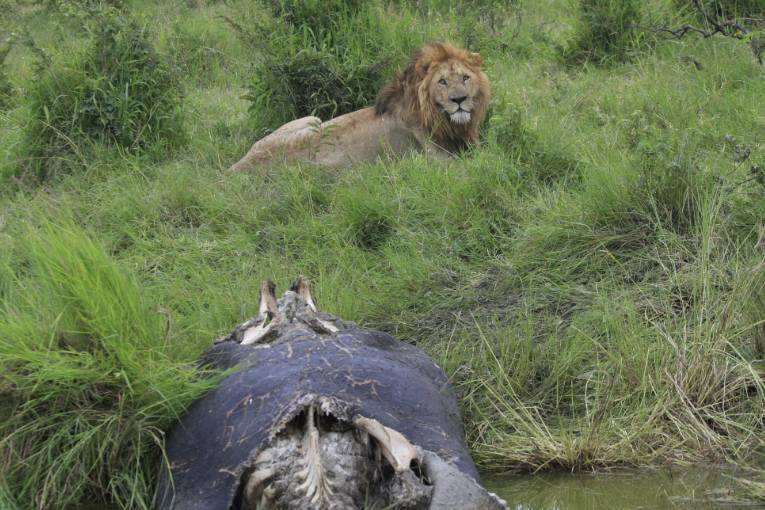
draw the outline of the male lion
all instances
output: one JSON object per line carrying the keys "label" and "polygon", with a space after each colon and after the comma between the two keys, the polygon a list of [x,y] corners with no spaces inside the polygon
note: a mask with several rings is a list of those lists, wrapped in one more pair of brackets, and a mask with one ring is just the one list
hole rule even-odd
{"label": "male lion", "polygon": [[477,141],[479,127],[485,116],[490,94],[489,80],[480,68],[481,60],[479,54],[456,48],[446,43],[435,42],[427,45],[413,54],[406,68],[396,73],[395,77],[381,89],[374,107],[369,107],[323,122],[319,118],[311,116],[289,122],[255,143],[246,155],[229,169],[235,171],[251,169],[259,165],[289,161],[303,161],[330,167],[344,167],[360,162],[373,161],[382,156],[400,156],[415,149],[439,156],[449,156]]}

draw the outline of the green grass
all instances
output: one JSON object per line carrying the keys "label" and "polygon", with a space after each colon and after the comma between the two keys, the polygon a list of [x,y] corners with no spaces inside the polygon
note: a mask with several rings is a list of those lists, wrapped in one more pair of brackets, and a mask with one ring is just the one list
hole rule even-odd
{"label": "green grass", "polygon": [[[459,393],[470,446],[480,467],[497,470],[586,469],[624,465],[711,462],[755,463],[762,460],[765,411],[764,258],[765,72],[743,42],[726,38],[667,40],[631,53],[627,64],[573,66],[563,58],[581,34],[580,18],[569,2],[554,1],[481,11],[482,33],[461,27],[454,8],[438,15],[437,2],[386,3],[388,28],[415,21],[425,32],[386,36],[402,62],[418,37],[448,39],[480,50],[495,96],[482,145],[460,159],[441,163],[421,156],[335,171],[296,165],[228,176],[222,171],[243,154],[275,113],[252,108],[244,97],[259,58],[223,18],[249,21],[264,11],[250,2],[136,2],[125,2],[134,18],[144,23],[158,48],[184,72],[186,146],[169,154],[135,154],[96,144],[78,170],[53,175],[42,187],[12,178],[23,163],[23,134],[29,120],[23,93],[16,95],[0,123],[0,468],[0,507],[47,508],[100,500],[125,508],[148,508],[161,462],[162,431],[209,385],[192,366],[210,342],[256,310],[260,280],[271,277],[283,288],[299,273],[312,278],[321,308],[421,346],[446,369]],[[30,5],[21,11],[38,45],[55,55],[58,39],[75,48],[78,36],[60,29],[58,13]],[[26,90],[35,76],[29,49],[17,44],[6,59],[6,73],[16,90]],[[645,3],[647,18],[672,11],[672,2]]]}
{"label": "green grass", "polygon": [[172,347],[170,317],[150,308],[132,278],[71,221],[42,219],[36,224],[23,225],[24,239],[17,247],[24,254],[12,261],[24,267],[4,267],[4,304],[0,321],[0,355],[6,368],[0,394],[5,413],[2,443],[5,474],[16,495],[40,507],[59,506],[80,501],[99,487],[125,507],[142,506],[156,469],[150,459],[158,459],[163,429],[211,384],[200,380],[180,349]]}
{"label": "green grass", "polygon": [[737,477],[735,482],[738,482],[740,489],[749,499],[754,500],[765,501],[765,481],[763,481],[763,473],[759,471],[759,479]]}

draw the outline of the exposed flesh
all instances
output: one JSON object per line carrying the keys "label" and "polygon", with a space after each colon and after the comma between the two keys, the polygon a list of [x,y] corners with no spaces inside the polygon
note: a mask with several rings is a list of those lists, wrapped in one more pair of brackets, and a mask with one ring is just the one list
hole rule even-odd
{"label": "exposed flesh", "polygon": [[336,419],[311,405],[303,413],[291,421],[269,446],[258,454],[244,487],[242,510],[288,510],[299,509],[322,510],[348,510],[360,508],[383,508],[395,501],[396,508],[407,509],[423,508],[422,503],[427,504],[432,489],[408,469],[412,459],[421,459],[421,452],[396,431],[383,426],[374,419],[358,418],[351,423]]}

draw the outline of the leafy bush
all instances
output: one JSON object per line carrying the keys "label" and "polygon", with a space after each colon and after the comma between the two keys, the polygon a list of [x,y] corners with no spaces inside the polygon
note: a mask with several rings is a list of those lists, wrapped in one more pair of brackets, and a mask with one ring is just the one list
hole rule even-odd
{"label": "leafy bush", "polygon": [[85,151],[90,144],[97,143],[117,146],[128,152],[140,152],[155,144],[174,146],[183,141],[181,101],[181,91],[177,76],[163,57],[155,51],[145,27],[113,11],[100,11],[92,15],[87,25],[89,42],[85,51],[69,56],[61,54],[47,62],[38,62],[36,78],[29,90],[30,121],[26,134],[28,164],[26,170],[33,170],[40,179],[72,162],[72,154],[83,161]]}
{"label": "leafy bush", "polygon": [[412,47],[419,45],[421,36],[394,22],[381,26],[379,20],[384,14],[384,7],[378,2],[361,3],[336,0],[327,5],[311,2],[281,2],[274,4],[275,19],[250,23],[245,27],[241,24],[229,20],[243,41],[251,47],[255,56],[253,78],[249,85],[246,97],[251,103],[250,111],[262,127],[272,128],[297,117],[313,114],[325,119],[371,105],[384,81],[390,77],[395,64],[403,60]]}
{"label": "leafy bush", "polygon": [[345,63],[330,51],[308,48],[301,49],[291,55],[285,55],[278,59],[274,53],[267,58],[269,74],[255,73],[246,98],[252,102],[251,110],[258,111],[270,110],[278,114],[277,124],[298,117],[315,114],[324,120],[371,104],[384,77],[380,71],[384,66],[376,64],[357,64]]}
{"label": "leafy bush", "polygon": [[619,1],[605,0],[581,0],[579,6],[579,15],[581,22],[581,27],[578,35],[569,51],[568,59],[577,62],[592,61],[596,62],[619,61],[625,60],[631,52],[639,46],[640,34],[635,28],[640,22],[639,2],[635,0],[623,0]]}

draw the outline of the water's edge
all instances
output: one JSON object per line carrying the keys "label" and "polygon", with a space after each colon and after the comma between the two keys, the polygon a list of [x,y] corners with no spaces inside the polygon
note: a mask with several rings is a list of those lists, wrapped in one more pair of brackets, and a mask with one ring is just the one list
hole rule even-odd
{"label": "water's edge", "polygon": [[726,469],[674,468],[670,469],[569,474],[565,473],[526,475],[485,475],[483,481],[485,486],[506,500],[511,510],[580,510],[687,509],[712,510],[745,509],[765,509],[765,504],[751,501],[737,489],[733,472]]}
{"label": "water's edge", "polygon": [[[765,510],[765,504],[748,500],[739,490],[734,480],[735,472],[726,468],[677,468],[650,470],[626,470],[592,473],[543,473],[532,475],[483,475],[482,481],[486,488],[506,500],[511,510],[683,510]],[[116,510],[117,506],[91,505],[72,507],[66,510]]]}

